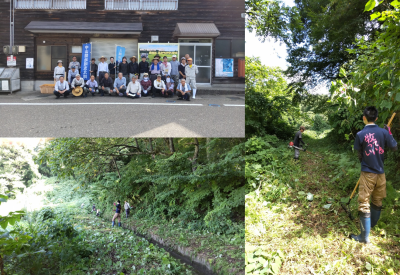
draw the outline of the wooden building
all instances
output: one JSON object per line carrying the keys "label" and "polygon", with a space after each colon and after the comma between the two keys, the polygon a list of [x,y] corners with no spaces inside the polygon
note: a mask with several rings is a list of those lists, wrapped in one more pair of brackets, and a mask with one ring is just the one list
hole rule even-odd
{"label": "wooden building", "polygon": [[[25,46],[25,51],[17,54],[17,65],[21,71],[22,89],[31,90],[38,90],[39,85],[46,83],[52,83],[53,70],[57,60],[61,59],[67,67],[73,56],[77,56],[78,61],[81,61],[82,43],[92,42],[92,56],[97,59],[102,55],[109,57],[115,55],[115,44],[126,46],[126,56],[138,55],[138,43],[147,43],[152,41],[152,36],[158,36],[158,43],[180,43],[180,56],[189,53],[194,59],[194,63],[200,66],[200,72],[198,76],[198,82],[204,85],[237,84],[244,86],[245,26],[244,15],[245,9],[243,0],[226,0],[222,1],[210,0],[51,0],[13,0],[15,9],[15,35],[14,44]],[[0,5],[0,40],[4,45],[8,45],[9,38],[10,0],[1,0]],[[234,58],[234,77],[215,77],[215,58]],[[34,58],[34,69],[26,69],[26,58]],[[3,53],[0,62],[0,67],[6,67],[6,57]]]}

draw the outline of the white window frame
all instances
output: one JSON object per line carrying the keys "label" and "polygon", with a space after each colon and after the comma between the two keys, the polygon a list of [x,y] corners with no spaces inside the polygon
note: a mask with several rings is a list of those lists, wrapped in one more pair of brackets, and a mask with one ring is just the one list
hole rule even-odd
{"label": "white window frame", "polygon": [[[72,0],[74,1],[68,0],[14,0],[14,8],[17,9],[26,9],[43,10],[47,9],[54,10],[85,10],[87,5],[87,0]],[[79,3],[79,6],[76,5]]]}
{"label": "white window frame", "polygon": [[[124,6],[121,8],[114,8],[115,1],[118,1],[116,0],[104,0],[104,9],[107,10],[157,10],[161,11],[170,10],[178,10],[179,4],[179,0],[118,0],[123,2]],[[173,9],[165,9],[160,8],[161,5],[166,2],[175,2],[175,8]],[[152,4],[147,3],[145,8],[143,8],[143,3],[141,2],[147,2],[154,3],[153,6],[156,8],[150,8],[150,9],[147,7],[152,5]],[[139,3],[139,8],[137,8],[137,7]],[[159,5],[159,7],[156,6]]]}
{"label": "white window frame", "polygon": [[[212,60],[213,47],[213,43],[179,43],[179,46],[194,46],[194,54],[193,59],[195,65],[199,68],[203,67],[206,68],[210,68],[210,82],[208,83],[200,83],[198,84],[205,85],[211,85],[212,77],[213,59]],[[210,66],[202,66],[196,65],[195,60],[196,62],[196,46],[209,46],[211,47],[210,56]],[[184,38],[187,39],[200,39],[198,38]],[[179,54],[184,54],[182,53],[181,53]]]}

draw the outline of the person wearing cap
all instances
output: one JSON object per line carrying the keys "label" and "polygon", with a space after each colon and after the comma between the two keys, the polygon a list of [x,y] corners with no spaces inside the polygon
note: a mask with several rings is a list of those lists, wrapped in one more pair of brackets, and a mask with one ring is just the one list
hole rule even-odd
{"label": "person wearing cap", "polygon": [[127,62],[127,58],[124,56],[121,63],[119,63],[119,72],[122,72],[123,76],[125,79],[129,79],[129,64]]}
{"label": "person wearing cap", "polygon": [[[158,63],[159,59],[153,57],[152,64],[150,67],[150,73],[151,71],[150,78],[151,82],[153,83],[157,80],[157,76],[160,74],[161,74],[160,64]],[[152,91],[152,97],[154,97],[155,93],[155,89],[153,84]]]}
{"label": "person wearing cap", "polygon": [[[174,82],[174,84],[177,84],[179,80],[179,66],[180,64],[178,60],[176,55],[173,55],[172,57],[172,61],[170,62],[171,66],[171,74],[170,72],[171,77]],[[176,86],[174,85],[175,86],[174,90],[174,94],[176,91]]]}
{"label": "person wearing cap", "polygon": [[91,93],[93,97],[94,95],[95,97],[95,93],[99,93],[98,88],[98,84],[96,80],[95,79],[95,75],[91,75],[89,80],[87,81],[85,87],[84,85],[84,90],[85,96],[87,93]]}
{"label": "person wearing cap", "polygon": [[107,71],[104,75],[104,77],[101,81],[100,83],[100,87],[99,91],[102,97],[103,95],[104,97],[104,93],[106,93],[111,96],[113,91],[113,83],[114,83],[112,78],[110,77],[108,72]]}
{"label": "person wearing cap", "polygon": [[78,72],[75,66],[72,66],[70,70],[68,72],[68,82],[70,86],[71,84],[71,83],[75,78],[78,73],[79,75],[79,70]]}
{"label": "person wearing cap", "polygon": [[139,70],[140,76],[140,80],[143,80],[144,74],[147,73],[147,75],[150,71],[150,67],[149,64],[146,59],[147,59],[146,55],[144,54],[142,54],[141,57],[142,61],[139,64]]}
{"label": "person wearing cap", "polygon": [[78,57],[74,56],[73,55],[72,60],[69,64],[69,67],[67,68],[72,69],[72,68],[74,65],[79,74],[80,68],[80,64],[77,60],[77,58]]}
{"label": "person wearing cap", "polygon": [[122,96],[126,96],[126,78],[124,77],[123,76],[122,72],[119,72],[118,74],[118,78],[115,79],[114,84],[114,90],[117,95]]}
{"label": "person wearing cap", "polygon": [[96,78],[98,67],[96,63],[95,65],[95,58],[93,58],[91,59],[90,70],[90,75],[94,75]]}
{"label": "person wearing cap", "polygon": [[132,98],[140,98],[141,96],[141,86],[138,79],[136,78],[138,77],[137,75],[133,75],[131,79],[132,80],[128,85],[127,89],[126,90],[126,96]]}
{"label": "person wearing cap", "polygon": [[160,65],[160,69],[162,74],[163,77],[164,75],[164,79],[167,75],[169,75],[171,71],[171,64],[172,63],[168,62],[168,57],[166,56],[163,57],[163,61]]}
{"label": "person wearing cap", "polygon": [[110,63],[108,64],[109,74],[110,72],[110,77],[113,79],[115,79],[116,73],[116,63],[114,61],[114,57],[110,57]]}
{"label": "person wearing cap", "polygon": [[77,87],[82,87],[83,91],[83,94],[82,94],[85,98],[87,95],[87,90],[85,94],[84,86],[85,82],[84,84],[84,79],[80,77],[80,74],[76,74],[75,78],[73,79],[71,83],[71,87],[70,92],[72,93],[73,90]]}
{"label": "person wearing cap", "polygon": [[169,74],[168,76],[167,74],[166,79],[166,89],[164,95],[166,97],[172,96],[170,97],[172,97],[174,93],[174,86],[175,82],[174,81]]}
{"label": "person wearing cap", "polygon": [[53,93],[56,95],[56,99],[59,99],[61,95],[64,95],[64,98],[67,98],[70,92],[68,83],[64,80],[64,76],[59,76],[59,80],[57,81],[55,85],[55,89]]}
{"label": "person wearing cap", "polygon": [[186,62],[186,58],[184,57],[182,57],[181,60],[181,62],[178,68],[179,74],[179,81],[183,78],[187,79],[186,78],[185,71],[185,67],[187,66]]}
{"label": "person wearing cap", "polygon": [[98,65],[98,71],[97,75],[98,77],[99,83],[101,83],[104,77],[105,73],[109,73],[108,66],[108,64],[104,61],[108,60],[103,56],[99,58],[100,63]]}
{"label": "person wearing cap", "polygon": [[155,79],[154,81],[152,97],[156,96],[155,95],[155,91],[157,91],[161,92],[161,93],[164,97],[165,95],[166,86],[164,82],[161,78],[161,74],[159,74],[158,73],[156,81]]}
{"label": "person wearing cap", "polygon": [[143,79],[140,83],[142,88],[142,96],[147,97],[152,88],[152,82],[149,78],[148,72],[143,74]]}
{"label": "person wearing cap", "polygon": [[192,59],[193,58],[188,58],[188,65],[185,67],[186,83],[191,86],[191,87],[193,94],[192,98],[195,99],[196,91],[196,75],[198,74],[198,70],[197,66],[193,64]]}
{"label": "person wearing cap", "polygon": [[54,80],[57,81],[59,80],[60,76],[66,77],[65,76],[65,69],[62,65],[62,60],[58,60],[57,63],[57,65],[54,70]]}
{"label": "person wearing cap", "polygon": [[130,58],[131,62],[129,64],[129,75],[131,80],[132,78],[133,75],[138,75],[139,73],[139,67],[137,61],[136,56],[133,56]]}
{"label": "person wearing cap", "polygon": [[154,58],[159,60],[160,63],[161,56],[157,53],[154,57]]}
{"label": "person wearing cap", "polygon": [[178,100],[182,100],[184,99],[188,101],[190,101],[190,91],[191,89],[189,85],[185,83],[187,82],[186,81],[183,77],[180,81],[179,85],[177,85],[177,90]]}

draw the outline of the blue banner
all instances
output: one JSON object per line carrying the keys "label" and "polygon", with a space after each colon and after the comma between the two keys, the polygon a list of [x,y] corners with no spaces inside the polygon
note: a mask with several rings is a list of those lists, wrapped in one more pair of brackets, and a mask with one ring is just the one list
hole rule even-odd
{"label": "blue banner", "polygon": [[90,79],[90,75],[91,51],[91,43],[87,43],[82,45],[82,56],[81,73],[81,77],[85,80],[86,80]]}
{"label": "blue banner", "polygon": [[116,47],[116,61],[118,62],[122,62],[122,59],[125,55],[125,47],[117,46]]}

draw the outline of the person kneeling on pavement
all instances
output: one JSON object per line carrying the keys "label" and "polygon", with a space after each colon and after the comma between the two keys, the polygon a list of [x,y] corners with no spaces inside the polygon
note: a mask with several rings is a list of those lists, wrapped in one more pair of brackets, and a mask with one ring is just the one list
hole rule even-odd
{"label": "person kneeling on pavement", "polygon": [[[80,77],[80,73],[79,75],[78,73],[72,81],[71,84],[70,93],[71,93],[75,96],[82,96],[80,95],[84,94],[83,91],[84,83],[84,79]],[[80,89],[76,89],[77,87],[81,87],[82,88],[80,91],[76,91]],[[87,97],[86,96],[86,95],[83,96]]]}
{"label": "person kneeling on pavement", "polygon": [[111,96],[113,91],[113,81],[111,77],[109,77],[109,73],[106,72],[104,75],[104,78],[102,79],[100,84],[101,88],[100,90],[101,96],[104,96],[105,92],[106,93]]}
{"label": "person kneeling on pavement", "polygon": [[155,90],[155,91],[160,92],[161,92],[162,95],[165,96],[166,85],[165,85],[164,81],[162,81],[160,73],[159,75],[158,73],[156,81],[155,79],[154,82],[154,86],[153,86]]}
{"label": "person kneeling on pavement", "polygon": [[[359,192],[358,201],[359,205],[360,233],[359,235],[350,234],[350,238],[358,242],[365,243],[369,243],[369,237],[370,229],[376,225],[380,217],[382,206],[382,202],[386,195],[386,181],[384,169],[384,157],[385,147],[389,148],[393,151],[397,151],[397,143],[392,135],[390,127],[386,125],[384,130],[374,123],[378,118],[378,111],[375,107],[371,106],[365,109],[363,113],[363,121],[365,125],[364,129],[357,133],[354,143],[354,150],[358,152],[358,157],[361,163],[361,173],[359,181]],[[369,202],[372,195],[371,204]]]}
{"label": "person kneeling on pavement", "polygon": [[53,93],[56,95],[56,99],[60,98],[61,95],[64,95],[64,98],[67,98],[70,92],[69,89],[68,83],[65,81],[63,76],[60,76],[58,81],[57,81],[55,85],[55,89]]}
{"label": "person kneeling on pavement", "polygon": [[84,89],[85,96],[89,91],[92,95],[93,96],[95,96],[95,93],[99,93],[97,81],[96,82],[95,77],[96,76],[92,75],[90,76],[90,80],[87,81],[85,86]]}
{"label": "person kneeling on pavement", "polygon": [[167,74],[166,81],[166,86],[165,97],[171,96],[172,97],[173,97],[174,89],[174,81],[169,74],[168,76]]}
{"label": "person kneeling on pavement", "polygon": [[126,78],[124,77],[122,72],[119,72],[118,74],[118,78],[115,79],[114,84],[114,91],[117,95],[122,96],[126,96]]}
{"label": "person kneeling on pavement", "polygon": [[176,91],[177,89],[178,100],[182,100],[184,99],[188,101],[190,101],[190,93],[191,89],[189,85],[185,83],[187,82],[186,81],[183,77],[181,80],[181,83],[178,85]]}
{"label": "person kneeling on pavement", "polygon": [[142,88],[142,96],[147,97],[152,88],[152,83],[149,77],[148,73],[144,73],[143,75],[143,79],[140,83]]}
{"label": "person kneeling on pavement", "polygon": [[141,87],[139,82],[137,78],[139,76],[135,75],[132,78],[132,80],[128,85],[126,92],[127,97],[134,98],[140,98],[141,96]]}

